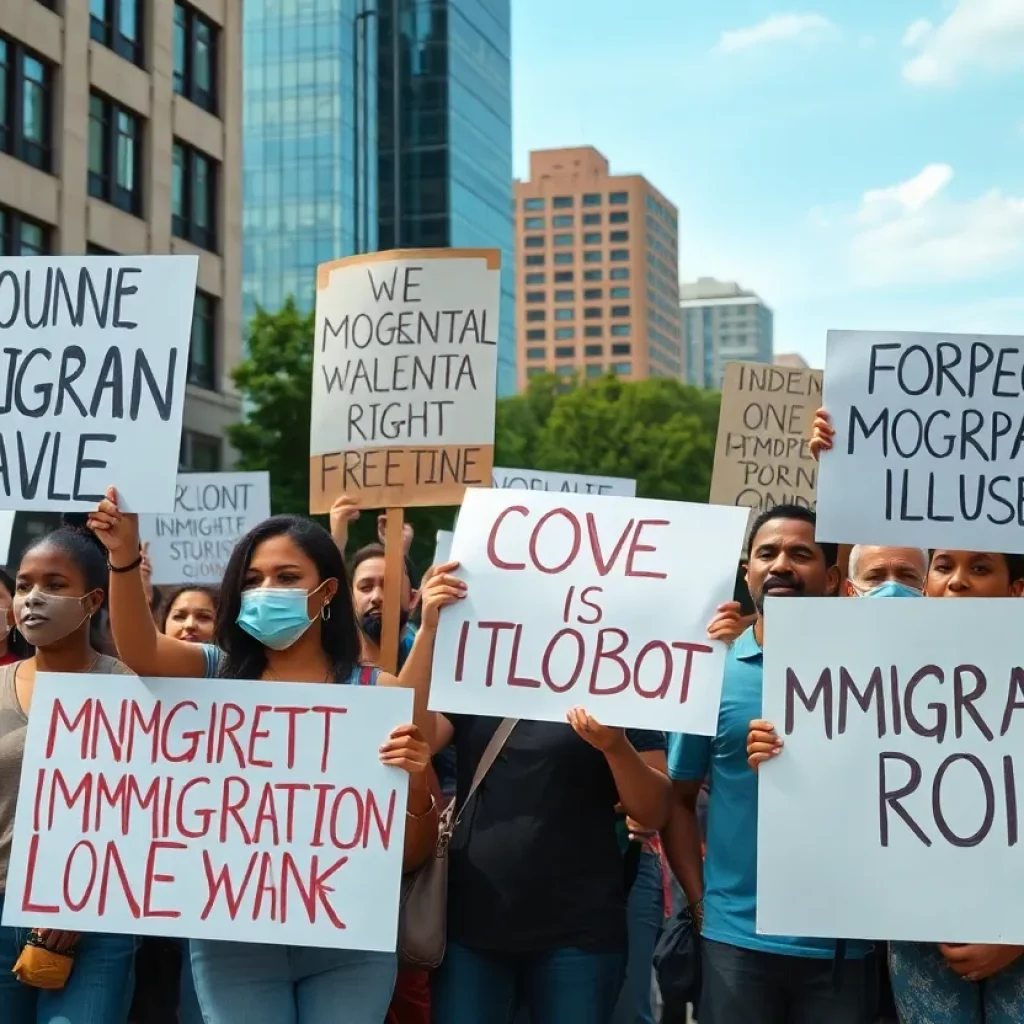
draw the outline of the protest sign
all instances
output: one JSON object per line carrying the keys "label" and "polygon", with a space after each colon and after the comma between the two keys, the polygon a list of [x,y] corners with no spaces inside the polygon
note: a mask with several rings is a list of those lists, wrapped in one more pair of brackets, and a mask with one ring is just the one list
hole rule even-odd
{"label": "protest sign", "polygon": [[1021,399],[1024,394],[1024,337],[876,332],[829,331],[823,397],[836,431],[833,449],[823,454],[819,471],[817,537],[826,541],[1024,553],[1024,416]]}
{"label": "protest sign", "polygon": [[767,599],[763,714],[785,742],[781,753],[759,769],[757,930],[766,934],[937,942],[1024,943],[1024,920],[1012,895],[1019,887],[1019,792],[1024,793],[1024,667],[1019,646],[1020,601],[1008,600]]}
{"label": "protest sign", "polygon": [[467,486],[484,484],[490,479],[493,457],[500,278],[499,250],[438,249],[378,253],[325,263],[318,267],[311,425],[310,511],[328,513],[333,500],[345,493],[362,507],[396,507],[458,504]]}
{"label": "protest sign", "polygon": [[821,371],[773,366],[746,362],[728,362],[725,369],[710,496],[711,504],[747,506],[760,511],[785,503],[814,508],[817,466],[808,449],[814,413],[821,405]]}
{"label": "protest sign", "polygon": [[436,542],[432,565],[437,566],[450,561],[452,544],[454,535],[452,531],[438,530],[436,533]]}
{"label": "protest sign", "polygon": [[27,735],[3,917],[3,925],[384,951],[395,950],[408,775],[380,763],[378,748],[394,728],[412,719],[412,690],[218,679],[215,688],[200,680],[42,674],[37,677]]}
{"label": "protest sign", "polygon": [[6,566],[9,558],[11,541],[15,522],[15,512],[0,511],[0,566]]}
{"label": "protest sign", "polygon": [[492,471],[492,484],[493,488],[515,489],[632,497],[636,496],[636,480],[610,477],[589,474],[576,474],[524,469],[496,468]]}
{"label": "protest sign", "polygon": [[467,490],[450,553],[468,587],[467,597],[443,610],[434,655],[430,708],[439,711],[562,722],[568,709],[582,705],[603,724],[704,734],[715,733],[726,646],[708,639],[706,629],[718,605],[731,599],[746,517],[746,509],[607,496],[485,489]]}
{"label": "protest sign", "polygon": [[19,510],[64,511],[93,509],[109,486],[117,487],[121,508],[135,512],[165,512],[172,508],[179,453],[191,326],[198,267],[196,255],[97,257],[63,256],[0,258],[0,327],[4,340],[0,371],[0,508]]}
{"label": "protest sign", "polygon": [[147,543],[153,584],[221,584],[226,563],[239,537],[270,515],[269,474],[265,472],[179,474],[177,480],[173,513],[140,517],[141,539]]}

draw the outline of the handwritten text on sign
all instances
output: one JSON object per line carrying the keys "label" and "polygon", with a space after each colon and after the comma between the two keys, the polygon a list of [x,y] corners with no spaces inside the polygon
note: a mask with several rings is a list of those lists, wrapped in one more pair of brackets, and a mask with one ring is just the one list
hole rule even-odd
{"label": "handwritten text on sign", "polygon": [[395,950],[407,785],[406,773],[379,764],[378,747],[395,727],[411,719],[411,690],[219,680],[216,687],[196,680],[40,675],[33,695],[4,910],[4,925],[376,950]]}
{"label": "handwritten text on sign", "polygon": [[817,537],[830,541],[1024,553],[1024,337],[832,331],[828,334],[824,400],[836,430],[834,448],[822,457],[819,480]]}
{"label": "handwritten text on sign", "polygon": [[809,444],[814,413],[821,403],[821,371],[778,367],[745,362],[728,362],[726,366],[712,480],[710,501],[714,504],[742,505],[761,510],[783,504],[796,504],[811,508],[815,506],[816,464],[810,453]]}
{"label": "handwritten text on sign", "polygon": [[333,500],[344,493],[364,507],[458,504],[467,486],[484,484],[489,480],[493,457],[501,257],[497,250],[426,250],[355,257],[320,266],[318,271],[311,427],[311,512],[328,512]]}
{"label": "handwritten text on sign", "polygon": [[582,704],[604,724],[713,735],[717,722],[725,646],[708,640],[705,631],[717,605],[731,599],[747,513],[745,509],[621,498],[500,490],[469,490],[456,526],[451,556],[468,585],[468,597],[442,612],[430,696],[432,710],[561,722],[569,708]]}
{"label": "handwritten text on sign", "polygon": [[585,474],[577,474],[535,470],[496,468],[492,472],[492,485],[496,488],[554,491],[569,493],[600,494],[636,497],[636,480]]}
{"label": "handwritten text on sign", "polygon": [[[1024,943],[1024,921],[1014,900],[1005,898],[1019,887],[1021,804],[1024,793],[1024,677],[1019,640],[1022,611],[1019,600],[768,599],[763,712],[785,741],[783,752],[759,771],[758,931],[771,934],[926,941]],[[949,884],[956,878],[971,878],[971,885]],[[880,879],[898,880],[898,885],[879,884]]]}
{"label": "handwritten text on sign", "polygon": [[148,542],[153,584],[220,584],[227,561],[238,539],[254,526],[270,516],[269,474],[265,472],[179,474],[177,481],[174,510],[172,514],[142,517],[140,524],[142,539]]}
{"label": "handwritten text on sign", "polygon": [[117,487],[123,508],[138,512],[164,512],[172,507],[180,438],[198,258],[194,256],[62,257],[0,258],[0,330],[4,341],[0,367],[0,508],[22,510],[92,509],[111,485]]}

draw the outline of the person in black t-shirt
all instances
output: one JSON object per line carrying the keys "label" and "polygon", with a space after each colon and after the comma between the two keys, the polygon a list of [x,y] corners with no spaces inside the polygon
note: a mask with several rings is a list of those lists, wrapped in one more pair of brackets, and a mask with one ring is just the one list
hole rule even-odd
{"label": "person in black t-shirt", "polygon": [[[447,957],[434,978],[433,1011],[434,1024],[507,1024],[520,1004],[528,1009],[530,1024],[608,1024],[621,988],[626,960],[626,907],[623,858],[616,834],[617,803],[634,820],[655,831],[665,825],[669,806],[669,785],[664,769],[666,741],[664,735],[603,727],[579,708],[570,713],[569,724],[519,721],[466,812],[452,840],[449,875],[449,924]],[[476,716],[436,716],[435,750],[454,743],[459,806],[463,805],[478,763],[500,720]]]}

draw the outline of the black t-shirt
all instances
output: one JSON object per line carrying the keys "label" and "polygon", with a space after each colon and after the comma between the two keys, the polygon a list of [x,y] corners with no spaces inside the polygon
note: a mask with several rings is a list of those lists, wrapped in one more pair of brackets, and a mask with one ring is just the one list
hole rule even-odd
{"label": "black t-shirt", "polygon": [[[449,939],[472,948],[491,952],[528,953],[571,947],[594,951],[615,951],[627,947],[623,858],[617,842],[615,806],[619,797],[605,756],[576,735],[569,724],[519,721],[466,811],[454,835],[450,855],[449,894]],[[451,715],[456,755],[458,806],[462,808],[477,766],[501,719],[476,716]],[[628,737],[638,751],[664,750],[667,742],[663,733],[628,730]]]}

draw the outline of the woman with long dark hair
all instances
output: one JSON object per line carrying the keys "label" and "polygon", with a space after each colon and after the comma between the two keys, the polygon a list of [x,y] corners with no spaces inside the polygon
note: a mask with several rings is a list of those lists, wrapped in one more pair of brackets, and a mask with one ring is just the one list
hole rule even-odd
{"label": "woman with long dark hair", "polygon": [[10,615],[12,609],[15,590],[15,580],[4,570],[0,569],[0,666],[5,665],[31,657],[33,653],[32,647],[13,625],[13,619]]}
{"label": "woman with long dark hair", "polygon": [[[118,511],[115,492],[109,492],[89,522],[108,550],[114,573],[110,604],[112,630],[121,655],[141,675],[173,677],[215,677],[283,682],[395,684],[395,679],[359,663],[360,643],[344,561],[329,534],[313,521],[293,516],[276,516],[259,524],[237,543],[225,570],[215,630],[216,645],[191,644],[159,633],[148,611],[137,566],[139,543],[136,517]],[[333,1019],[369,1024],[384,1021],[396,977],[396,954],[388,953],[200,940],[191,942],[191,956],[198,998],[207,1024],[308,1024]],[[437,810],[427,783],[430,749],[415,725],[395,729],[381,747],[381,762],[403,768],[410,776],[405,853],[406,868],[422,862],[433,849],[437,832]]]}

